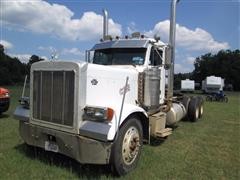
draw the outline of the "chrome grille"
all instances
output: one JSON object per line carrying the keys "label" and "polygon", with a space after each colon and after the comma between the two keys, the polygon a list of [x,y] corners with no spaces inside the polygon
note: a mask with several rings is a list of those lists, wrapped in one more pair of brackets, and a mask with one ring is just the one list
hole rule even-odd
{"label": "chrome grille", "polygon": [[69,126],[73,126],[74,110],[74,71],[34,71],[33,74],[33,118],[36,119],[53,123],[58,124]]}

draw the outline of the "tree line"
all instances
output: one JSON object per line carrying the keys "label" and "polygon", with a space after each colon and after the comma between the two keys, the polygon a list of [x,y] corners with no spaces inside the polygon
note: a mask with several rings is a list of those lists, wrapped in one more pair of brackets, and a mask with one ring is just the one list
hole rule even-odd
{"label": "tree line", "polygon": [[240,89],[240,51],[239,49],[231,51],[232,50],[222,50],[215,54],[208,53],[196,58],[194,64],[194,68],[193,72],[189,73],[181,74],[182,73],[176,74],[175,75],[175,87],[179,87],[178,90],[180,87],[180,83],[182,79],[191,79],[196,81],[194,82],[200,83],[208,76],[214,75],[223,78],[225,81],[225,85],[232,85],[234,90],[239,91]]}
{"label": "tree line", "polygon": [[45,60],[36,55],[32,55],[29,60],[28,63],[22,63],[18,58],[7,55],[4,51],[4,46],[0,44],[0,86],[3,85],[15,85],[23,82],[24,80],[25,75],[29,75],[30,73],[30,68],[32,63],[36,62]]}
{"label": "tree line", "polygon": [[[192,79],[196,82],[201,84],[202,80],[209,76],[213,75],[221,77],[225,79],[225,84],[232,84],[234,90],[240,91],[240,50],[238,49],[233,51],[229,50],[222,50],[215,54],[208,53],[196,58],[194,64],[194,70],[189,73],[184,73],[175,74],[174,85],[175,89],[180,89],[181,80],[186,79]],[[0,85],[14,85],[23,82],[25,75],[29,75],[31,65],[35,62],[45,60],[36,55],[31,56],[28,63],[22,63],[19,59],[15,57],[11,57],[4,52],[4,47],[0,43]]]}

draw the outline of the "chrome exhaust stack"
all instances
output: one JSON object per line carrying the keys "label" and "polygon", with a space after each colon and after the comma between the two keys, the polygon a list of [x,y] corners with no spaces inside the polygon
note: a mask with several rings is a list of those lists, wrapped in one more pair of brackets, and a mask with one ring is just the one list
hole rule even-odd
{"label": "chrome exhaust stack", "polygon": [[166,124],[168,125],[172,125],[179,121],[184,117],[186,116],[187,112],[187,111],[182,103],[177,103],[172,101],[173,99],[173,95],[174,75],[174,71],[175,51],[175,44],[176,24],[176,7],[177,3],[181,0],[172,0],[171,7],[170,27],[169,33],[169,37],[170,57],[170,63],[169,61],[170,67],[168,71],[168,82],[167,101],[167,119]]}
{"label": "chrome exhaust stack", "polygon": [[175,43],[176,25],[176,7],[177,3],[181,0],[172,0],[171,7],[170,27],[169,38],[169,45],[171,49],[171,54],[170,67],[168,71],[168,82],[167,99],[170,100],[171,100],[173,96],[173,92],[174,78],[174,70],[175,52]]}
{"label": "chrome exhaust stack", "polygon": [[104,41],[107,35],[108,37],[108,13],[106,9],[103,9],[103,39]]}

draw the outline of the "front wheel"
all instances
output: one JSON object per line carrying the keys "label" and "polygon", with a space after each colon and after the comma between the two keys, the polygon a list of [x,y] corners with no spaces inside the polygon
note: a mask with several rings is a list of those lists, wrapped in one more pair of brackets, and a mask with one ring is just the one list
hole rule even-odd
{"label": "front wheel", "polygon": [[139,160],[143,142],[142,144],[143,137],[142,126],[139,120],[135,118],[129,118],[124,125],[120,128],[118,136],[116,140],[113,145],[113,147],[111,153],[111,163],[116,173],[121,176],[126,174],[135,168],[136,168],[138,160]]}

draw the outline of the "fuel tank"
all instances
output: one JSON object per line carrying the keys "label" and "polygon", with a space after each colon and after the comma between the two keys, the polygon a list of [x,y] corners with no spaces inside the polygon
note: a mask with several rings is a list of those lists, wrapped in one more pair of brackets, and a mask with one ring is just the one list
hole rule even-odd
{"label": "fuel tank", "polygon": [[144,72],[145,76],[144,84],[144,106],[148,107],[150,109],[155,108],[159,106],[160,88],[160,72],[161,72],[159,68],[158,67],[154,67],[154,68],[149,69]]}
{"label": "fuel tank", "polygon": [[166,124],[168,125],[172,125],[176,123],[185,117],[187,112],[186,111],[186,110],[183,104],[181,103],[173,103],[171,108],[170,109],[167,113],[167,119]]}

